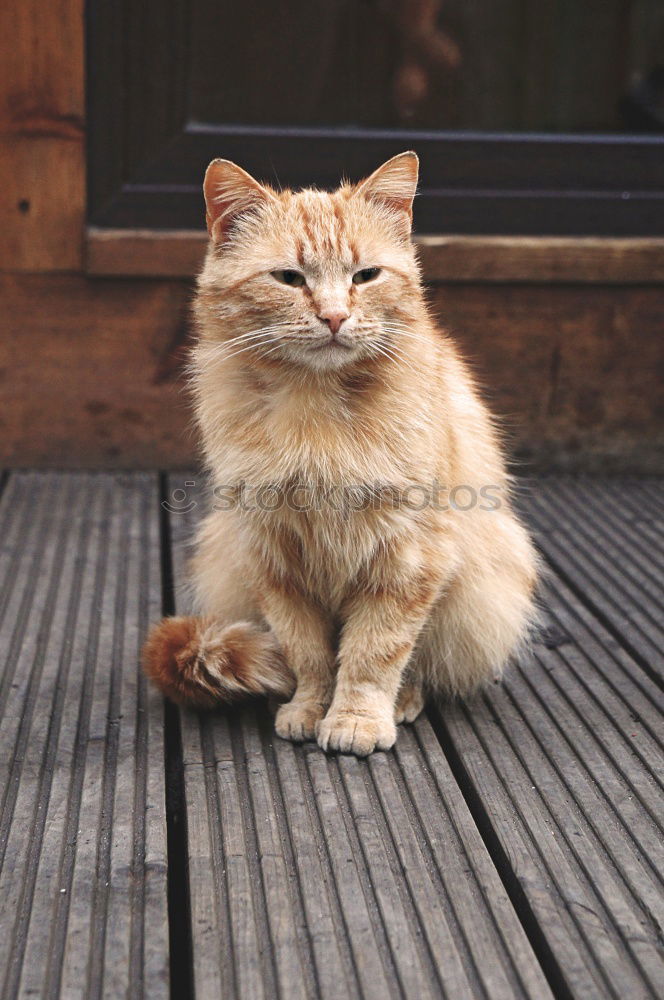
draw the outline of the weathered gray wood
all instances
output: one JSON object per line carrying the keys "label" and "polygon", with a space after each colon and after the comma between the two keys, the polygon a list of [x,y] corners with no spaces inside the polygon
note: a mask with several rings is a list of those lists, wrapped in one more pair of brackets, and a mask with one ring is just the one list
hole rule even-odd
{"label": "weathered gray wood", "polygon": [[163,1000],[168,996],[168,952],[162,708],[159,699],[149,698],[138,668],[138,652],[148,621],[158,613],[160,602],[156,477],[143,475],[45,474],[13,474],[0,504],[0,573],[0,641],[4,655],[0,687],[0,963],[3,997],[77,998],[138,996]]}
{"label": "weathered gray wood", "polygon": [[664,813],[661,794],[664,765],[661,736],[662,692],[561,580],[552,575],[544,589],[550,627],[543,641],[534,646],[534,656],[514,667],[501,687],[472,703],[444,708],[442,718],[451,753],[457,757],[459,771],[466,771],[467,791],[478,799],[487,824],[494,833],[549,949],[557,983],[573,997],[655,997],[661,994],[664,971],[660,928],[664,915],[662,887]]}
{"label": "weathered gray wood", "polygon": [[[362,760],[324,755],[313,743],[298,747],[276,739],[265,708],[248,706],[201,716],[186,711],[181,714],[188,829],[195,990],[198,997],[217,996],[247,998],[279,995],[332,998],[437,997],[545,998],[552,994],[428,721],[400,732],[396,751]],[[186,560],[184,549],[199,510],[171,515],[175,580],[181,582]],[[197,476],[170,477],[169,495],[188,481],[201,482]],[[201,489],[187,486],[188,498],[200,500]],[[177,609],[186,608],[186,596],[181,595]]]}
{"label": "weathered gray wood", "polygon": [[[276,738],[264,704],[204,715],[181,712],[196,997],[354,997],[546,997],[551,995],[520,920],[525,926],[557,994],[577,999],[661,996],[664,850],[662,691],[655,682],[661,631],[661,494],[653,483],[546,481],[527,501],[541,532],[543,549],[572,585],[553,572],[544,584],[548,626],[531,659],[513,668],[504,685],[476,701],[443,709],[439,741],[426,718],[401,731],[395,751],[362,761],[325,755],[312,743],[299,748]],[[161,698],[147,688],[136,663],[147,624],[161,611],[156,476],[23,473],[10,476],[0,502],[0,901],[0,970],[3,997],[167,997],[168,945]],[[186,543],[201,507],[186,515],[171,514],[175,581],[183,584]],[[186,489],[201,504],[201,490]]]}
{"label": "weathered gray wood", "polygon": [[644,491],[649,497],[654,511],[661,522],[662,517],[664,517],[664,485],[662,479],[651,481]]}
{"label": "weathered gray wood", "polygon": [[[569,516],[597,541],[597,533],[605,538],[613,552],[620,551],[627,564],[641,563],[647,574],[654,558],[659,568],[663,564],[664,540],[659,529],[661,525],[655,523],[656,507],[651,489],[654,480],[595,479],[590,477],[572,478],[565,475],[543,479],[535,492],[535,499],[542,499],[555,508],[567,507]],[[645,536],[653,544],[648,546],[644,561],[643,542]]]}
{"label": "weathered gray wood", "polygon": [[[573,482],[561,478],[534,484],[526,502],[542,550],[557,569],[583,593],[584,599],[607,624],[618,631],[649,672],[664,679],[664,566],[655,547],[649,560],[626,522],[593,494],[592,481]],[[629,493],[629,487],[625,486],[624,493]]]}
{"label": "weathered gray wood", "polygon": [[[616,537],[623,542],[622,549],[628,559],[634,558],[648,572],[654,571],[657,575],[661,574],[664,563],[664,538],[662,517],[648,508],[649,497],[644,488],[648,480],[640,484],[631,481],[613,480],[581,480],[573,484],[580,500],[586,505],[586,512],[592,515],[612,538]],[[562,479],[558,485],[565,488],[568,480]]]}

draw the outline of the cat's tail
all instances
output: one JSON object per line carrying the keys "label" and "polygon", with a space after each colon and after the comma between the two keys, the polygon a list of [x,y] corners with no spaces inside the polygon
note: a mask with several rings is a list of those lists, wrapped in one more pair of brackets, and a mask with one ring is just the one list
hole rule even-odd
{"label": "cat's tail", "polygon": [[145,672],[162,692],[175,703],[201,708],[212,708],[220,704],[260,694],[290,697],[295,689],[295,680],[287,666],[273,634],[250,622],[240,622],[224,627],[208,619],[197,617],[168,617],[152,627],[143,648],[142,661]]}

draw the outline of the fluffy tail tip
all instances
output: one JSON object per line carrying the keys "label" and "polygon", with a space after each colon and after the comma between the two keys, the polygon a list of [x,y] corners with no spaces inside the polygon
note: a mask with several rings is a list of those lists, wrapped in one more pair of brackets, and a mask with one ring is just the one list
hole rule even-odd
{"label": "fluffy tail tip", "polygon": [[196,617],[169,617],[153,626],[144,645],[142,659],[144,671],[167,698],[178,704],[206,709],[247,696],[266,693],[287,696],[292,693],[294,682],[272,634],[249,622],[241,622],[224,628]]}

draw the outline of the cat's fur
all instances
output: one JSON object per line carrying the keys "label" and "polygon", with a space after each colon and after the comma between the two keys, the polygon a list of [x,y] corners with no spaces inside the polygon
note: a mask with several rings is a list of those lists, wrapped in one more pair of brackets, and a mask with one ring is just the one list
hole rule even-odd
{"label": "cat's fur", "polygon": [[[500,675],[508,658],[524,640],[532,618],[536,560],[529,537],[508,504],[508,482],[498,438],[466,366],[448,335],[437,328],[425,304],[409,226],[418,165],[414,152],[392,158],[359,186],[344,185],[332,194],[315,190],[274,192],[226,160],[213,161],[204,182],[210,243],[195,306],[199,337],[193,356],[193,390],[206,458],[216,487],[277,485],[283,498],[306,485],[306,503],[283,504],[276,510],[213,510],[201,526],[193,570],[200,617],[164,619],[150,634],[143,658],[148,675],[174,701],[207,707],[258,691],[291,698],[276,712],[276,733],[293,741],[316,738],[323,749],[365,754],[394,745],[397,723],[417,717],[427,693],[468,694]],[[445,487],[467,486],[458,503],[466,507],[474,489],[478,502],[468,510],[447,509]],[[353,274],[376,267],[381,273],[362,284],[352,283]],[[285,285],[283,270],[305,275],[305,286]],[[488,486],[499,496],[499,510],[481,501]],[[422,502],[423,491],[438,483],[437,503]],[[361,504],[342,489],[360,487]]]}

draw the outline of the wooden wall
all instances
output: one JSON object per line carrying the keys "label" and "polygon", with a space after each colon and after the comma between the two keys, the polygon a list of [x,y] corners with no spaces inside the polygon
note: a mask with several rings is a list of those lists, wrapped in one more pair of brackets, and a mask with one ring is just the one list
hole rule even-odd
{"label": "wooden wall", "polygon": [[[85,148],[82,0],[55,0],[46,6],[34,0],[11,0],[0,12],[2,47],[0,62],[0,393],[0,463],[5,466],[96,467],[174,467],[191,465],[196,456],[196,444],[180,374],[192,281],[182,278],[102,277],[89,274],[85,258]],[[517,454],[530,467],[645,471],[664,470],[661,394],[664,299],[661,277],[664,257],[661,247],[649,250],[652,267],[640,265],[624,284],[609,246],[580,285],[566,249],[562,273],[553,266],[529,273],[530,249],[514,271],[488,266],[497,249],[465,246],[466,264],[455,268],[440,269],[431,255],[428,262],[433,307],[457,335],[510,434]],[[473,271],[477,251],[489,264]],[[602,277],[602,259],[612,280]]]}
{"label": "wooden wall", "polygon": [[6,0],[0,7],[0,270],[51,271],[81,270],[83,260],[85,204],[84,49],[83,1],[77,0]]}
{"label": "wooden wall", "polygon": [[[191,284],[180,280],[92,279],[82,275],[6,274],[0,278],[0,298],[5,334],[0,342],[1,439],[2,464],[11,466],[174,467],[191,465],[197,451],[181,371],[186,342]],[[453,283],[431,286],[432,307],[458,338],[511,438],[515,454],[531,468],[573,468],[590,471],[662,471],[662,321],[664,297],[659,286],[628,286]]]}

